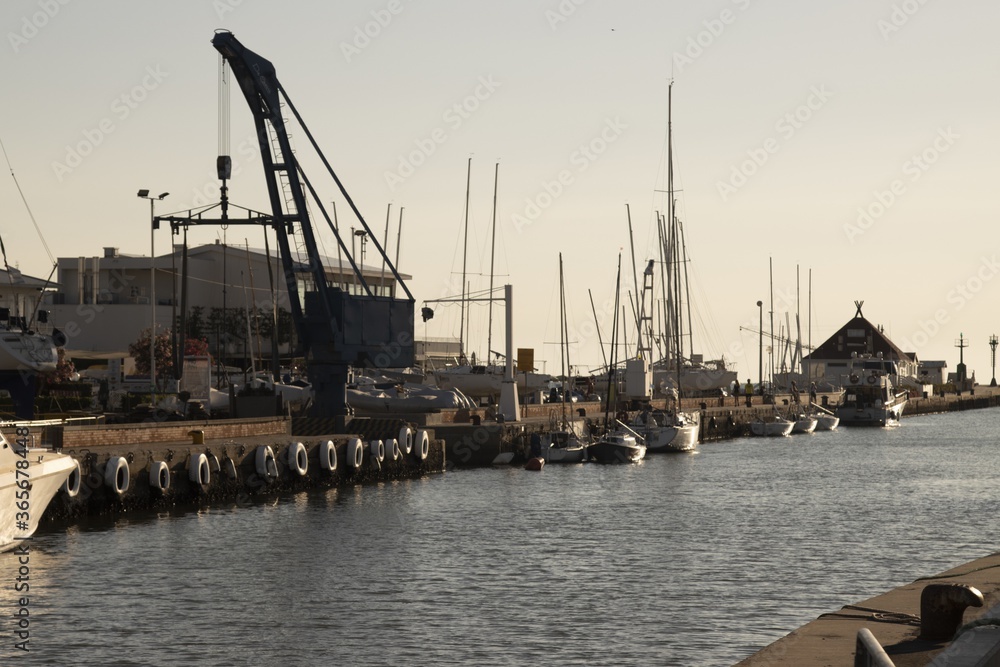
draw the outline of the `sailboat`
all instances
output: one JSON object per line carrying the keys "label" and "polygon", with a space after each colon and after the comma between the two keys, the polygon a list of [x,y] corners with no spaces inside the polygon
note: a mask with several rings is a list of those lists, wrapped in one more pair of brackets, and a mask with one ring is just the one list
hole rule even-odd
{"label": "sailboat", "polygon": [[573,463],[583,462],[586,457],[586,448],[567,417],[566,407],[569,354],[567,335],[568,330],[565,300],[565,290],[562,255],[560,252],[559,256],[560,300],[560,331],[561,373],[563,380],[563,385],[561,393],[561,416],[557,428],[550,430],[542,439],[543,453],[546,460],[550,462]]}
{"label": "sailboat", "polygon": [[32,329],[25,323],[23,318],[10,316],[7,308],[0,308],[0,372],[15,372],[43,373],[55,371],[58,363],[58,353],[52,336],[46,335]]}
{"label": "sailboat", "polygon": [[683,225],[676,213],[672,150],[672,81],[668,93],[667,215],[657,214],[657,218],[663,307],[661,311],[661,336],[657,341],[663,357],[653,365],[653,384],[662,391],[672,386],[682,394],[713,392],[731,386],[738,375],[727,368],[724,360],[705,361],[701,355],[693,353],[692,315],[687,266],[690,260],[685,246]]}
{"label": "sailboat", "polygon": [[[474,352],[470,359],[466,359],[467,314],[468,304],[473,301],[489,301],[490,321],[488,329],[487,352],[492,355],[492,304],[495,299],[493,283],[494,272],[493,261],[493,249],[491,246],[490,288],[484,295],[474,296],[467,291],[466,279],[470,189],[471,177],[471,158],[468,159],[464,226],[464,242],[462,276],[462,293],[460,299],[442,299],[438,301],[461,301],[460,356],[456,364],[440,369],[425,369],[428,379],[443,390],[456,390],[464,395],[475,399],[499,396],[504,380],[505,364],[495,363],[477,364]],[[515,371],[515,378],[520,395],[526,395],[546,389],[553,379],[550,375],[525,371]],[[499,163],[495,170],[492,234],[494,241],[496,232],[496,207]]]}
{"label": "sailboat", "polygon": [[[641,439],[636,437],[636,433],[616,419],[618,425],[625,428],[612,430],[610,419],[612,392],[610,390],[605,402],[605,414],[606,434],[587,448],[588,458],[600,463],[637,463],[645,457],[646,445]],[[619,325],[618,316],[620,288],[621,258],[619,254],[618,267],[618,276],[616,286],[615,312],[611,345],[611,357],[609,365],[608,386],[612,386],[617,368],[617,342]],[[616,399],[619,392],[614,392]]]}
{"label": "sailboat", "polygon": [[[34,405],[37,375],[55,371],[59,360],[56,342],[57,337],[60,345],[65,344],[65,335],[51,328],[51,336],[38,330],[41,325],[47,324],[47,312],[39,309],[40,297],[56,269],[55,260],[48,280],[43,281],[25,276],[17,269],[9,265],[4,245],[0,238],[0,249],[3,261],[2,281],[6,305],[0,309],[0,389],[5,390],[10,394],[17,419],[32,419],[34,415]],[[33,222],[34,218],[4,150],[4,155],[12,177]]]}
{"label": "sailboat", "polygon": [[[690,452],[696,448],[700,429],[700,415],[696,413],[682,413],[677,406],[669,411],[651,411],[647,409],[640,412],[631,423],[636,430],[632,433],[641,437],[649,452]],[[643,273],[643,283],[637,321],[637,358],[627,363],[633,366],[637,364],[644,369],[646,360],[652,358],[653,325],[652,308],[654,299],[653,292],[655,262],[651,259]],[[629,226],[631,239],[631,220]],[[675,334],[680,332],[675,327]]]}

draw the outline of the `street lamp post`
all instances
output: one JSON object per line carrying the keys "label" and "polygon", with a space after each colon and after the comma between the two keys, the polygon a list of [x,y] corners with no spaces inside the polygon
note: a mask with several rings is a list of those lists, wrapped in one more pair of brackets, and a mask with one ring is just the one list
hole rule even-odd
{"label": "street lamp post", "polygon": [[990,336],[989,343],[991,350],[992,376],[990,386],[995,387],[997,386],[996,373],[996,352],[998,344],[998,338],[995,334]]}
{"label": "street lamp post", "polygon": [[154,232],[158,227],[158,223],[155,217],[155,201],[164,199],[169,193],[165,192],[156,197],[150,196],[148,189],[140,189],[137,194],[138,198],[148,199],[150,204],[151,242],[150,240],[151,254],[150,285],[150,315],[151,319],[150,332],[150,379],[151,405],[155,405],[156,385],[155,375],[156,371],[155,354],[155,328],[156,322],[155,311],[156,307],[155,286],[155,259]]}

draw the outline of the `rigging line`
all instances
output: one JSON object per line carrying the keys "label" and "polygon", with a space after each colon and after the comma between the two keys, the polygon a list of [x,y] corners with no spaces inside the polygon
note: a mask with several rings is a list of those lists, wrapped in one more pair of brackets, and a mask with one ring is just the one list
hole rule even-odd
{"label": "rigging line", "polygon": [[[231,281],[227,282],[207,279],[194,276],[188,276],[188,280],[201,283],[208,285],[218,286],[235,287],[235,283]],[[170,276],[175,279],[178,275],[178,271],[166,268],[155,268],[157,274],[162,273]],[[250,288],[251,293],[255,294],[259,292],[268,292],[270,288],[262,287],[260,288]]]}
{"label": "rigging line", "polygon": [[[38,236],[52,265],[58,265],[44,238],[38,225],[35,217],[19,183],[15,174],[5,147],[5,146],[0,138],[0,147],[1,148],[12,178],[19,193]],[[5,267],[7,266],[6,255],[4,251],[4,257]]]}

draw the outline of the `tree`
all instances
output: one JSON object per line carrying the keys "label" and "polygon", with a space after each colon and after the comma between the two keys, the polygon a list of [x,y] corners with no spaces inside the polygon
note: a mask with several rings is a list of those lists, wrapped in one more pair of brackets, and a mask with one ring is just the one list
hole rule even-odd
{"label": "tree", "polygon": [[[174,369],[172,355],[171,338],[172,334],[169,328],[155,335],[153,346],[155,356],[156,376],[157,381],[172,376]],[[141,374],[150,374],[150,328],[141,331],[138,339],[129,346],[129,353],[135,362],[136,370]],[[208,356],[208,342],[202,339],[185,338],[184,351],[185,356]]]}
{"label": "tree", "polygon": [[79,378],[72,360],[67,357],[64,349],[60,347],[57,350],[58,359],[56,369],[50,372],[41,374],[40,377],[39,389],[41,393],[45,393],[50,385],[64,384]]}

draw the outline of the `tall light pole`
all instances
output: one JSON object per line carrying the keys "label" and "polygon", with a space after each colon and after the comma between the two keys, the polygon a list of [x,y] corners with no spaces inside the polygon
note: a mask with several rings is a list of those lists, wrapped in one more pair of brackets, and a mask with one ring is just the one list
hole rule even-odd
{"label": "tall light pole", "polygon": [[155,326],[156,322],[155,313],[156,306],[155,287],[155,261],[154,232],[158,227],[158,223],[155,217],[155,201],[164,199],[170,193],[164,192],[157,197],[149,196],[149,189],[140,189],[137,194],[138,198],[148,199],[150,203],[151,245],[150,294],[150,314],[151,318],[150,333],[150,388],[151,396],[150,401],[151,405],[155,405],[156,385],[155,375],[156,371],[155,354]]}
{"label": "tall light pole", "polygon": [[992,377],[990,386],[995,387],[997,386],[996,375],[996,351],[998,344],[998,338],[995,334],[990,336],[989,343],[991,349]]}

